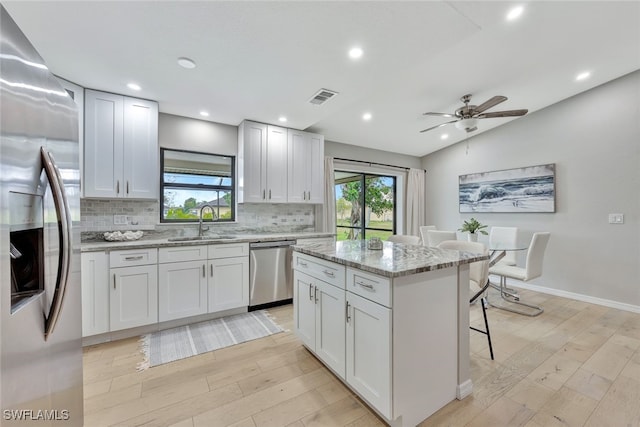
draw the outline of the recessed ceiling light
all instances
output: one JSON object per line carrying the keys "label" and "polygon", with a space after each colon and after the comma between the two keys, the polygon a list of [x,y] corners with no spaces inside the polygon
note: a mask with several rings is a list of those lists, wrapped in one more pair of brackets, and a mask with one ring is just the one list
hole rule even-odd
{"label": "recessed ceiling light", "polygon": [[287,122],[287,118],[285,116],[281,116],[277,119],[281,122]]}
{"label": "recessed ceiling light", "polygon": [[349,57],[353,59],[357,59],[361,57],[363,54],[363,50],[359,47],[353,47],[353,48],[349,50]]}
{"label": "recessed ceiling light", "polygon": [[196,67],[196,65],[194,61],[188,58],[184,57],[181,57],[177,59],[177,63],[184,68],[188,69],[192,69]]}
{"label": "recessed ceiling light", "polygon": [[208,115],[210,114],[206,111],[200,111],[200,115],[206,117],[210,116]]}
{"label": "recessed ceiling light", "polygon": [[371,120],[372,116],[372,114],[367,112],[368,113],[364,113],[362,117],[363,120],[367,121]]}
{"label": "recessed ceiling light", "polygon": [[128,83],[127,86],[129,88],[136,91],[140,91],[141,89],[141,88],[138,84],[134,83]]}
{"label": "recessed ceiling light", "polygon": [[515,19],[519,18],[524,10],[524,6],[518,6],[511,9],[506,16],[506,19],[509,21],[515,20]]}
{"label": "recessed ceiling light", "polygon": [[586,71],[577,75],[575,79],[577,80],[575,81],[579,81],[587,79],[590,75],[590,72]]}
{"label": "recessed ceiling light", "polygon": [[443,140],[444,140],[448,139],[449,135],[447,134],[442,134],[440,138]]}

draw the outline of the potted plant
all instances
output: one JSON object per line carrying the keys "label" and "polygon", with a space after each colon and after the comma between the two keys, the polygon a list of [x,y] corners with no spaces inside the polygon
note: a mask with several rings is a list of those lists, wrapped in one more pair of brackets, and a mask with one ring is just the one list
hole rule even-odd
{"label": "potted plant", "polygon": [[473,242],[477,241],[477,235],[480,234],[488,235],[487,231],[483,230],[488,226],[480,223],[475,218],[471,218],[463,222],[462,226],[458,231],[465,232],[469,232],[468,240]]}

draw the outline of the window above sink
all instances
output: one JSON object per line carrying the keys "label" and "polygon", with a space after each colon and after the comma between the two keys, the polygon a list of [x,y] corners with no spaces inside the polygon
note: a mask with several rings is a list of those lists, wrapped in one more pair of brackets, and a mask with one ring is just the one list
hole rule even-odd
{"label": "window above sink", "polygon": [[209,206],[202,213],[204,221],[225,222],[235,221],[235,156],[202,153],[187,151],[166,149],[162,148],[161,153],[161,190],[162,208],[160,214],[160,220],[164,223],[187,222],[199,222],[202,209]]}

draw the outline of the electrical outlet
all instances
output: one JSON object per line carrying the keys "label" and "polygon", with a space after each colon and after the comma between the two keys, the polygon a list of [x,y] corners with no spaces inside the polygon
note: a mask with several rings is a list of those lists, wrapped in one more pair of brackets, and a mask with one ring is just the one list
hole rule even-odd
{"label": "electrical outlet", "polygon": [[126,225],[128,224],[127,217],[126,215],[114,215],[113,217],[113,221],[114,225]]}
{"label": "electrical outlet", "polygon": [[623,224],[624,222],[624,215],[620,213],[613,213],[608,215],[610,216],[608,217],[610,225],[611,224]]}

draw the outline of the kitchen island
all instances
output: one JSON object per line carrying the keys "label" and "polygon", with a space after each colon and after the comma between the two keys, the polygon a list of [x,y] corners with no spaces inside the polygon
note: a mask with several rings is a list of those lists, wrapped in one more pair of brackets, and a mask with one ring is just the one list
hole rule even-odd
{"label": "kitchen island", "polygon": [[415,426],[455,398],[461,399],[472,393],[469,365],[469,263],[486,259],[484,255],[426,247],[385,242],[381,250],[367,249],[366,241],[342,241],[338,242],[294,246],[293,266],[294,274],[294,326],[296,334],[307,348],[392,426]]}

